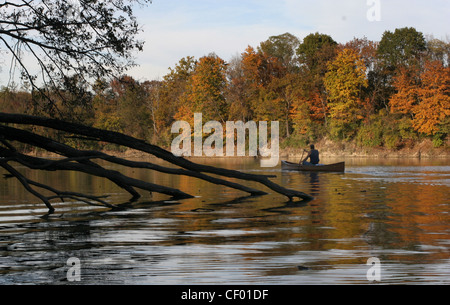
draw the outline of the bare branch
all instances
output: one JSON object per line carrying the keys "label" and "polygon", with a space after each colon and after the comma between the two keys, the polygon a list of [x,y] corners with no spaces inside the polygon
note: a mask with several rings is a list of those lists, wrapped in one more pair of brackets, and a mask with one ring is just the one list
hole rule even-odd
{"label": "bare branch", "polygon": [[18,179],[20,183],[24,186],[26,190],[32,194],[37,197],[42,201],[43,201],[49,210],[50,214],[51,213],[55,210],[47,198],[38,192],[33,189],[29,184],[27,179],[21,174],[11,166],[7,164],[4,160],[0,159],[0,166],[7,170],[10,174]]}
{"label": "bare branch", "polygon": [[[113,143],[151,154],[157,157],[188,170],[196,172],[201,172],[215,174],[227,177],[258,182],[277,192],[286,196],[291,200],[294,198],[299,198],[309,200],[313,198],[311,196],[302,192],[287,189],[270,181],[268,176],[251,174],[233,170],[223,169],[205,165],[196,164],[184,158],[175,156],[171,153],[159,147],[120,133],[98,129],[74,123],[70,123],[55,119],[44,118],[25,115],[11,114],[0,113],[0,122],[8,123],[27,124],[42,126],[83,136],[95,137],[102,141]],[[4,134],[5,138],[8,135]]]}
{"label": "bare branch", "polygon": [[100,159],[117,164],[129,167],[149,169],[164,173],[176,175],[183,175],[197,178],[216,184],[226,186],[243,191],[255,196],[258,195],[265,195],[265,192],[221,179],[212,177],[198,172],[181,169],[168,168],[147,162],[142,162],[130,161],[108,155],[107,154],[95,151],[84,151],[78,150],[64,144],[55,141],[48,138],[36,135],[30,132],[9,127],[0,126],[0,132],[8,134],[7,138],[15,138],[24,143],[39,147],[58,154],[68,157],[64,159],[50,162],[42,164],[38,169],[45,170],[51,170],[51,168],[57,165],[74,161],[99,167],[98,165],[92,162],[86,163],[94,159]]}

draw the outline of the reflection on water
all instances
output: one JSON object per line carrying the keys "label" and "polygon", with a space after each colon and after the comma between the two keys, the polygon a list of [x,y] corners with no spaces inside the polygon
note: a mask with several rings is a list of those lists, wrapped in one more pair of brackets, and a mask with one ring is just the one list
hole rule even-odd
{"label": "reflection on water", "polygon": [[[0,187],[0,284],[21,283],[43,283],[67,284],[67,260],[71,257],[80,258],[82,284],[314,284],[367,284],[367,260],[371,257],[380,258],[382,283],[423,283],[450,284],[450,168],[445,161],[428,162],[412,160],[408,161],[348,160],[346,173],[312,173],[282,172],[280,168],[266,169],[259,167],[259,162],[252,159],[207,159],[199,162],[251,172],[275,174],[274,181],[287,187],[300,190],[313,195],[316,199],[308,203],[289,202],[282,196],[274,193],[260,197],[248,197],[243,193],[188,177],[169,176],[144,170],[128,169],[111,166],[127,175],[177,188],[197,197],[180,201],[167,201],[167,197],[156,194],[144,194],[143,199],[120,211],[112,211],[75,202],[55,203],[56,213],[45,218],[46,209],[44,205],[24,191],[18,182],[10,179],[2,181]],[[127,202],[128,195],[108,181],[78,173],[42,173],[21,168],[30,178],[50,184],[56,188],[78,191],[96,195],[108,193],[111,203]],[[256,184],[247,183],[247,185],[262,188]]]}

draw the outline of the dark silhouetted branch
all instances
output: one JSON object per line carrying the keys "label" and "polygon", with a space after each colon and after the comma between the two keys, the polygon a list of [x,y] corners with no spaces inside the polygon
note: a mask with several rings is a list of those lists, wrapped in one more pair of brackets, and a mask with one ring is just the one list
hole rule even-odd
{"label": "dark silhouetted branch", "polygon": [[297,198],[309,200],[313,198],[309,195],[299,191],[287,189],[269,180],[271,176],[251,174],[233,170],[219,168],[205,165],[197,164],[181,157],[176,157],[171,153],[159,147],[138,139],[116,132],[103,130],[74,123],[70,123],[55,119],[16,114],[10,114],[0,113],[0,122],[33,125],[41,126],[92,138],[96,138],[100,141],[109,142],[151,154],[166,161],[191,171],[215,174],[227,177],[258,182],[278,193],[285,195],[291,200]]}
{"label": "dark silhouetted branch", "polygon": [[[77,199],[85,202],[101,204],[110,207],[115,207],[97,197],[76,193],[58,191],[48,186],[29,180],[16,171],[8,162],[12,161],[17,162],[31,169],[50,171],[64,170],[81,172],[108,179],[127,191],[132,195],[131,201],[138,199],[141,195],[133,188],[169,195],[176,199],[192,198],[192,196],[179,190],[151,183],[128,177],[117,171],[106,169],[93,161],[102,160],[127,167],[147,169],[173,175],[181,175],[193,177],[246,192],[253,196],[266,195],[266,192],[216,177],[209,176],[206,173],[248,181],[258,182],[276,192],[286,196],[291,200],[298,198],[305,200],[312,200],[311,196],[299,191],[287,189],[269,180],[275,176],[250,174],[237,171],[198,164],[177,156],[159,147],[120,133],[108,131],[59,120],[26,115],[0,113],[0,142],[0,148],[1,166],[22,183],[27,190],[42,200],[52,212],[50,199],[61,198]],[[88,150],[79,150],[51,139],[32,132],[4,125],[8,123],[41,126],[69,133],[76,137],[88,137],[90,141],[94,140],[116,144],[151,154],[181,168],[170,168],[147,162],[132,161],[112,156],[101,152]],[[58,160],[51,160],[28,156],[17,152],[9,142],[17,141],[55,153],[66,158]],[[57,195],[50,197],[46,197],[35,191],[31,185],[46,189]]]}

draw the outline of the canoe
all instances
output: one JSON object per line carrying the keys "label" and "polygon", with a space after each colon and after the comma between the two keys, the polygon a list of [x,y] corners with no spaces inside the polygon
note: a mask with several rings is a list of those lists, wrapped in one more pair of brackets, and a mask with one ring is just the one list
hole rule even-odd
{"label": "canoe", "polygon": [[298,163],[294,163],[286,161],[281,161],[282,169],[285,170],[309,171],[313,171],[332,172],[344,172],[345,170],[345,162],[336,163],[332,164],[324,165],[313,165],[309,166],[299,165]]}

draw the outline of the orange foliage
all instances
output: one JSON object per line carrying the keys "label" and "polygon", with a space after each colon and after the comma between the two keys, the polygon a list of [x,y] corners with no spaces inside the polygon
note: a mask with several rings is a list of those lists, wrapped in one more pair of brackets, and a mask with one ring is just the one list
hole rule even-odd
{"label": "orange foliage", "polygon": [[272,81],[273,77],[281,76],[282,69],[281,65],[278,61],[277,58],[268,56],[264,53],[256,52],[254,48],[249,45],[243,54],[242,52],[242,66],[245,79],[247,84],[256,89],[267,86]]}
{"label": "orange foliage", "polygon": [[184,103],[179,106],[177,111],[174,116],[174,119],[177,121],[184,121],[188,122],[191,126],[194,126],[194,113],[192,109],[187,103]]}
{"label": "orange foliage", "polygon": [[450,116],[450,67],[443,67],[441,62],[436,61],[426,63],[425,71],[422,75],[422,86],[417,90],[420,101],[420,103],[414,108],[415,118],[413,122],[413,127],[418,131],[427,134],[435,134],[439,129],[439,124],[444,121],[446,117]]}
{"label": "orange foliage", "polygon": [[226,86],[226,65],[225,61],[214,54],[213,54],[200,58],[190,79],[190,91],[188,95],[188,99],[192,109],[196,112],[203,112],[206,120],[218,120],[225,121],[226,109],[226,102],[223,93]]}
{"label": "orange foliage", "polygon": [[312,92],[310,97],[307,102],[308,102],[309,106],[311,119],[314,121],[320,122],[324,121],[326,115],[328,111],[328,107],[325,102],[324,102],[322,97],[318,91],[313,91],[315,92]]}
{"label": "orange foliage", "polygon": [[390,100],[391,111],[395,113],[411,114],[414,130],[428,135],[432,135],[439,131],[439,125],[443,123],[450,114],[450,67],[444,67],[440,61],[427,61],[424,65],[424,71],[420,74],[412,70],[401,69],[394,81],[394,86],[397,91]]}
{"label": "orange foliage", "polygon": [[397,92],[391,97],[390,102],[391,112],[396,113],[408,114],[412,114],[414,108],[418,103],[417,89],[418,75],[417,77],[418,71],[401,67],[397,75],[394,79],[394,86]]}

